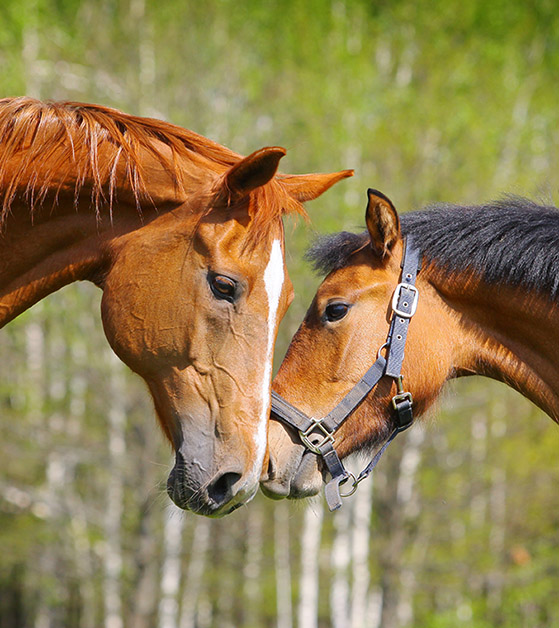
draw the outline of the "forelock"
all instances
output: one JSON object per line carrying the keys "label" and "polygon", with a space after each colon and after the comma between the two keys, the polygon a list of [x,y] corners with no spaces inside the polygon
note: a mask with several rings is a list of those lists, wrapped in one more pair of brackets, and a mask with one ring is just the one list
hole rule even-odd
{"label": "forelock", "polygon": [[315,242],[308,250],[305,255],[305,259],[311,263],[315,272],[325,275],[333,271],[341,268],[348,264],[350,257],[364,246],[369,240],[369,236],[367,232],[359,234],[344,231],[339,233],[319,237]]}

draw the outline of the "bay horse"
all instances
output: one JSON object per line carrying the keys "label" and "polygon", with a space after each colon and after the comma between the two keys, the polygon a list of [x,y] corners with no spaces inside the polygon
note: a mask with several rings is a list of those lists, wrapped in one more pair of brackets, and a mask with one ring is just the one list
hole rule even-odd
{"label": "bay horse", "polygon": [[289,212],[305,213],[301,203],[317,197],[352,171],[329,174],[277,175],[278,162],[286,153],[282,147],[267,147],[244,157],[195,133],[163,121],[132,116],[101,106],[79,103],[44,103],[28,98],[0,99],[0,327],[6,324],[42,298],[71,282],[87,279],[103,289],[101,312],[105,335],[116,354],[148,384],[160,424],[177,455],[168,483],[168,494],[179,507],[212,517],[227,514],[253,497],[267,461],[267,426],[269,413],[272,357],[278,324],[293,295],[285,264],[282,216]]}
{"label": "bay horse", "polygon": [[[559,307],[559,210],[513,196],[487,205],[461,207],[443,203],[400,217],[391,201],[379,191],[369,190],[364,234],[342,233],[321,238],[307,254],[317,270],[328,274],[322,282],[274,380],[274,412],[269,432],[270,467],[262,482],[263,491],[272,498],[299,498],[316,494],[326,479],[326,498],[332,510],[340,506],[340,487],[349,482],[344,490],[347,495],[372,471],[387,443],[408,426],[432,404],[448,379],[479,374],[506,382],[559,423]],[[356,480],[344,468],[341,459],[354,452],[376,450],[377,454]]]}

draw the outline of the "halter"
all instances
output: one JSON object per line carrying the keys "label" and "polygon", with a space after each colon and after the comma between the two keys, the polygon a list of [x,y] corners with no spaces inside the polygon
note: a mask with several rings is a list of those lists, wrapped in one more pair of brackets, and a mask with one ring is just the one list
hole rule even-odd
{"label": "halter", "polygon": [[[386,342],[380,347],[376,360],[361,379],[327,415],[319,419],[309,417],[284,399],[279,394],[272,392],[271,412],[281,421],[287,425],[296,429],[303,444],[309,451],[321,457],[331,476],[331,480],[325,486],[325,496],[329,509],[333,511],[341,507],[341,497],[351,496],[357,489],[360,482],[370,475],[388,446],[398,434],[409,428],[413,424],[412,395],[404,390],[401,369],[409,323],[416,310],[419,294],[414,282],[421,266],[421,251],[413,245],[412,239],[408,236],[405,241],[402,262],[401,282],[396,287],[392,300],[392,317]],[[352,473],[346,470],[333,445],[335,441],[334,434],[384,376],[395,379],[398,393],[392,398],[391,404],[396,416],[396,427],[386,441],[367,466],[356,478]],[[352,482],[350,490],[346,493],[340,493],[340,487],[348,481]],[[385,358],[381,353],[386,348]]]}

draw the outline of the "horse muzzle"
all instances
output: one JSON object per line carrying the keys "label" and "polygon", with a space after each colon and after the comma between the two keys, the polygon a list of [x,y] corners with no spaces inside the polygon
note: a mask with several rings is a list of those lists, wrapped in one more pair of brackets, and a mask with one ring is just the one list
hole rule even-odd
{"label": "horse muzzle", "polygon": [[179,508],[210,517],[220,517],[229,514],[250,500],[255,494],[258,488],[258,480],[251,481],[243,475],[243,470],[235,460],[217,470],[208,472],[198,459],[192,458],[189,462],[179,450],[176,454],[175,465],[170,474],[167,483],[167,491],[171,499]]}
{"label": "horse muzzle", "polygon": [[261,490],[268,497],[272,499],[300,499],[316,495],[320,492],[323,484],[323,475],[319,468],[317,456],[310,452],[306,452],[303,447],[294,446],[291,451],[291,455],[286,461],[280,460],[280,456],[274,456],[271,451],[268,475],[261,479]]}

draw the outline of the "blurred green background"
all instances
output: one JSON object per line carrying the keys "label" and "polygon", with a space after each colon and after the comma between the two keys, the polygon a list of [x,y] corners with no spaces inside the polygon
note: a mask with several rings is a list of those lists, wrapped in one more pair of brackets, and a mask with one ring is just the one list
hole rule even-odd
{"label": "blurred green background", "polygon": [[[163,489],[173,456],[158,430],[145,386],[113,357],[103,337],[98,314],[100,292],[89,285],[73,285],[45,300],[1,331],[0,350],[0,626],[48,628],[234,628],[559,627],[559,430],[548,418],[506,387],[480,378],[451,385],[435,412],[391,448],[374,476],[337,514],[325,513],[322,498],[303,503],[274,503],[259,496],[246,508],[215,522],[172,509]],[[557,204],[559,200],[559,7],[555,0],[351,0],[158,0],[2,0],[0,7],[0,95],[97,102],[137,114],[163,118],[196,131],[244,154],[269,144],[288,148],[280,169],[295,173],[355,168],[356,174],[307,207],[313,224],[286,222],[289,268],[298,294],[280,329],[278,363],[319,282],[301,260],[304,250],[318,232],[362,228],[367,186],[387,193],[402,212],[436,201],[480,203],[510,192]]]}

